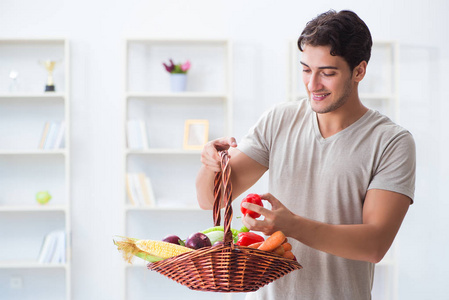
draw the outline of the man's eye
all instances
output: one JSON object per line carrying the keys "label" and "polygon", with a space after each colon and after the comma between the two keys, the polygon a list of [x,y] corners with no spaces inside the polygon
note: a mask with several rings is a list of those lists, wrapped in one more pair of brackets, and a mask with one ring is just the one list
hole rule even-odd
{"label": "man's eye", "polygon": [[311,71],[307,69],[303,69],[304,74],[305,73],[309,73]]}
{"label": "man's eye", "polygon": [[330,77],[335,75],[335,73],[321,73],[326,77]]}

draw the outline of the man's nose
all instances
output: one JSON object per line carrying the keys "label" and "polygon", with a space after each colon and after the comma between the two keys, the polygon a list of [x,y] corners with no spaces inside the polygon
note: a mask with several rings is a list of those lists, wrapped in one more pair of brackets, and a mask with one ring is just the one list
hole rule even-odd
{"label": "man's nose", "polygon": [[322,89],[322,84],[318,75],[319,74],[312,74],[309,79],[309,81],[307,85],[309,91],[314,92],[312,91],[317,91]]}

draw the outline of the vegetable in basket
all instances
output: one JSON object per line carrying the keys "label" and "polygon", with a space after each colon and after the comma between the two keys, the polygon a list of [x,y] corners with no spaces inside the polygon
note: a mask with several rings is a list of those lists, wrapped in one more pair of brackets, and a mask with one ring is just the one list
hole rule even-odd
{"label": "vegetable in basket", "polygon": [[211,244],[214,245],[216,242],[223,241],[224,237],[224,231],[212,231],[205,234],[209,239]]}
{"label": "vegetable in basket", "polygon": [[154,262],[158,261],[175,256],[188,252],[192,251],[194,250],[183,246],[161,241],[147,240],[141,240],[133,238],[123,237],[119,237],[122,239],[118,241],[114,241],[114,243],[122,254],[124,259],[130,264],[134,255],[140,258],[150,262]]}
{"label": "vegetable in basket", "polygon": [[281,231],[277,231],[267,238],[265,241],[252,244],[249,247],[269,252],[272,252],[285,258],[291,259],[296,261],[296,258],[292,252],[292,245],[288,241],[285,235]]}
{"label": "vegetable in basket", "polygon": [[[233,242],[236,243],[237,243],[238,239],[238,234],[241,232],[249,232],[249,230],[247,227],[243,226],[239,229],[239,230],[231,228],[232,236],[233,234]],[[224,226],[214,226],[200,232],[206,234],[207,234],[211,232],[218,231],[224,232]],[[212,244],[214,244],[213,242]]]}
{"label": "vegetable in basket", "polygon": [[257,194],[249,194],[242,200],[240,208],[242,213],[244,216],[248,214],[251,217],[255,219],[259,218],[261,215],[242,206],[246,202],[258,205],[263,207],[263,205],[261,197]]}
{"label": "vegetable in basket", "polygon": [[248,246],[255,243],[262,242],[265,240],[264,237],[252,232],[242,232],[238,234],[238,240],[236,244],[242,246]]}
{"label": "vegetable in basket", "polygon": [[199,249],[204,247],[208,247],[212,246],[211,242],[206,234],[200,233],[202,232],[198,232],[191,235],[187,238],[185,242],[185,246],[192,249]]}
{"label": "vegetable in basket", "polygon": [[286,238],[286,236],[280,231],[276,231],[264,241],[265,242],[261,244],[258,249],[266,251],[272,251],[276,249],[276,248],[280,246],[285,242]]}
{"label": "vegetable in basket", "polygon": [[185,246],[184,241],[179,238],[179,236],[175,235],[169,235],[162,239],[162,241],[166,242],[183,246]]}

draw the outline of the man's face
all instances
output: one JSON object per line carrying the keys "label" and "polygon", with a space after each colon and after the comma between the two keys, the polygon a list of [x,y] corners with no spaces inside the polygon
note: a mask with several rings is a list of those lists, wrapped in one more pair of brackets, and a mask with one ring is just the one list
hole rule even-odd
{"label": "man's face", "polygon": [[312,109],[318,113],[328,113],[336,110],[344,105],[350,97],[354,97],[354,82],[352,79],[352,73],[347,62],[342,57],[330,55],[330,46],[314,46],[306,45],[303,51],[301,62],[303,69],[303,81],[309,96]]}

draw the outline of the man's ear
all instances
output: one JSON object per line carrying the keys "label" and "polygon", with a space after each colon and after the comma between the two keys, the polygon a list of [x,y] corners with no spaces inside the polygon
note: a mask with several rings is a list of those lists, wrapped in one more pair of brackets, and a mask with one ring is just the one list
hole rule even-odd
{"label": "man's ear", "polygon": [[354,68],[353,73],[353,78],[356,82],[360,82],[364,77],[366,73],[367,63],[366,61],[362,61],[359,65]]}

